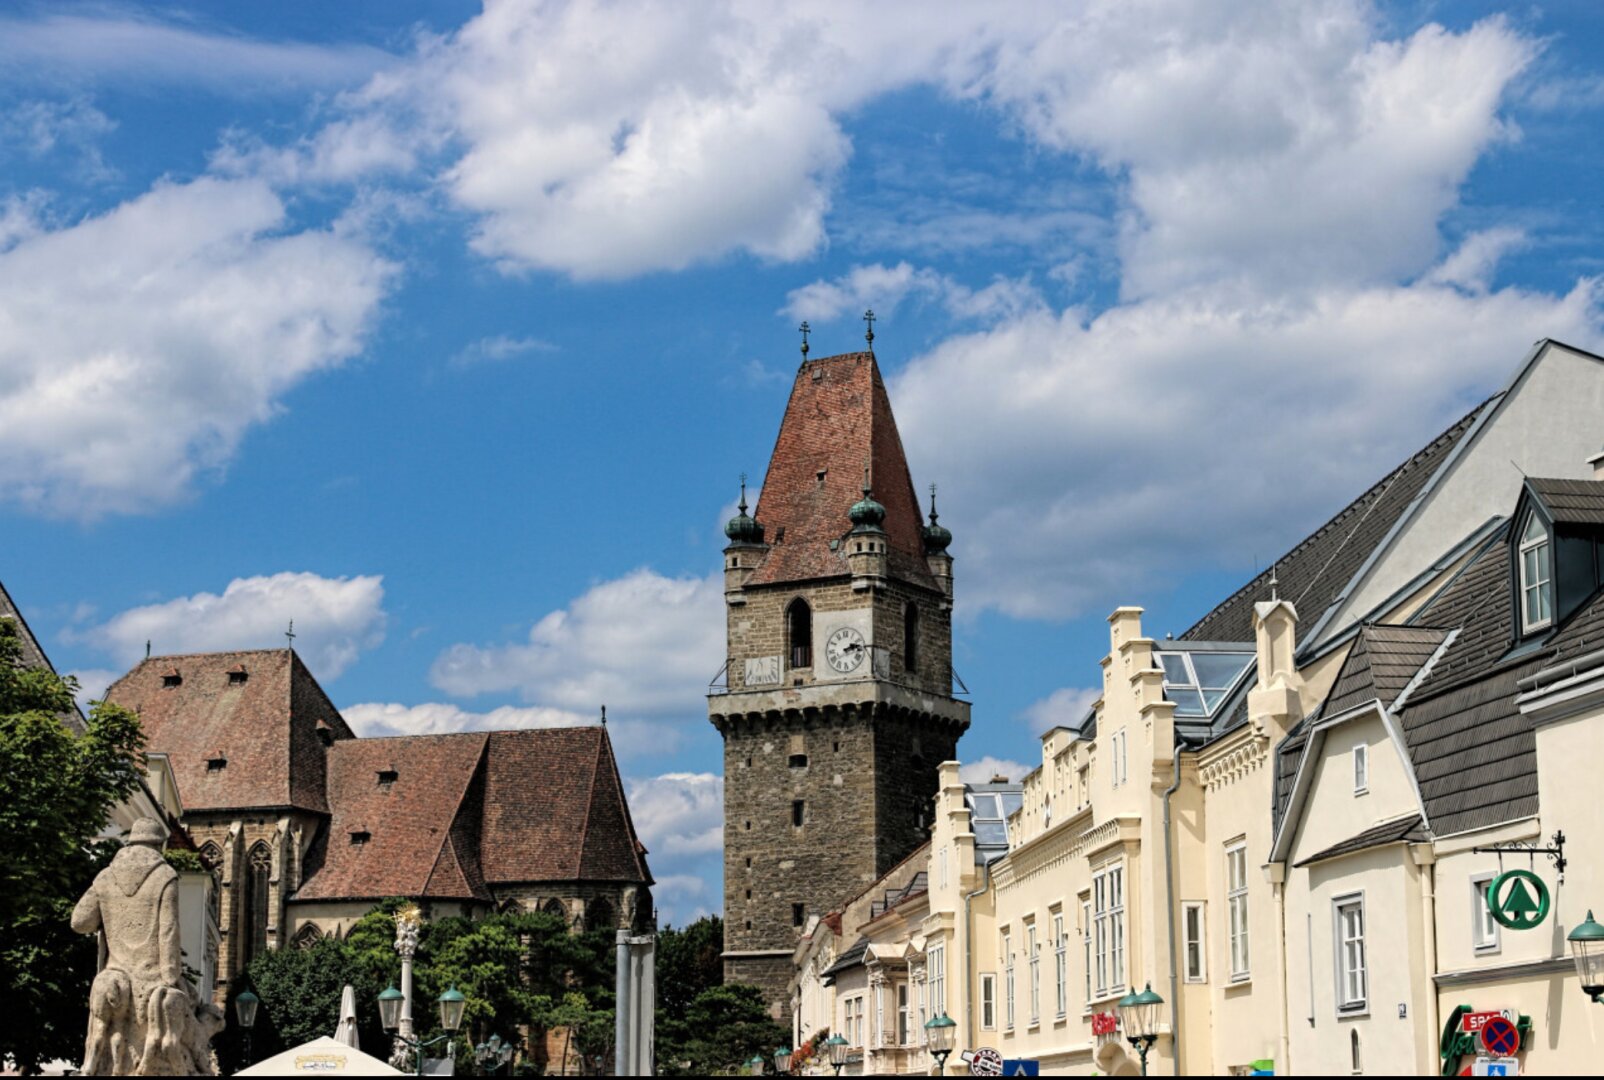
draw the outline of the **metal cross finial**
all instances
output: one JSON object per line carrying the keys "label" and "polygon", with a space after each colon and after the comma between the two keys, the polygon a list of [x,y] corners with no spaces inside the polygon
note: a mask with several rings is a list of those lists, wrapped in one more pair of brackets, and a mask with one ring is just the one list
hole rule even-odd
{"label": "metal cross finial", "polygon": [[605,704],[601,704],[601,714],[600,721],[602,726],[606,726],[607,721],[606,714],[606,708]]}
{"label": "metal cross finial", "polygon": [[293,629],[293,618],[289,622],[288,628],[285,634],[288,643],[286,648],[293,648],[293,641],[296,636]]}
{"label": "metal cross finial", "polygon": [[747,474],[743,472],[740,475],[741,495],[739,505],[739,512],[744,515],[746,513],[748,506],[746,498],[746,488]]}
{"label": "metal cross finial", "polygon": [[150,639],[147,639],[145,650],[146,659],[149,659],[151,655],[152,644]]}
{"label": "metal cross finial", "polygon": [[808,336],[810,332],[810,325],[805,319],[798,327],[802,337],[801,348],[801,354],[805,363],[809,352]]}
{"label": "metal cross finial", "polygon": [[937,484],[931,483],[929,487],[931,498],[931,504],[929,516],[931,522],[934,523],[938,520],[938,515],[936,506]]}
{"label": "metal cross finial", "polygon": [[866,324],[866,340],[870,352],[873,353],[873,343],[875,337],[873,327],[876,317],[872,309],[866,309],[863,318]]}

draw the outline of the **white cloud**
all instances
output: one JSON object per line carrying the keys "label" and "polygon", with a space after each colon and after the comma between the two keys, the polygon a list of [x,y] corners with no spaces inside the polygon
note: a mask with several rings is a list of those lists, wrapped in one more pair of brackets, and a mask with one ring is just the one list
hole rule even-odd
{"label": "white cloud", "polygon": [[1033,703],[1024,710],[1023,718],[1034,734],[1040,736],[1054,727],[1078,728],[1092,704],[1100,697],[1100,691],[1095,688],[1060,688],[1044,699]]}
{"label": "white cloud", "polygon": [[1527,244],[1527,237],[1523,230],[1509,227],[1496,227],[1470,234],[1464,239],[1459,248],[1426,274],[1424,280],[1433,284],[1455,285],[1474,293],[1485,293],[1500,262],[1505,255]]}
{"label": "white cloud", "polygon": [[221,595],[205,592],[127,610],[92,628],[70,634],[71,639],[94,645],[127,668],[143,656],[147,640],[156,654],[169,654],[280,647],[291,619],[295,624],[295,647],[321,681],[335,680],[363,653],[383,641],[386,619],[382,578],[375,576],[327,578],[310,573],[285,573],[232,580]]}
{"label": "white cloud", "polygon": [[115,123],[86,99],[75,98],[64,101],[30,100],[10,105],[0,112],[0,152],[10,143],[32,160],[43,159],[58,150],[66,152],[72,160],[72,170],[86,180],[97,181],[114,178],[116,173],[105,165],[98,142],[117,127]]}
{"label": "white cloud", "polygon": [[434,685],[456,696],[516,690],[525,701],[590,714],[603,704],[620,713],[659,713],[679,710],[701,698],[725,654],[722,576],[670,578],[643,568],[594,586],[563,609],[547,614],[534,624],[525,642],[483,646],[458,643],[439,655],[430,673]]}
{"label": "white cloud", "polygon": [[359,353],[395,269],[360,241],[334,231],[285,232],[284,204],[262,181],[203,179],[183,184],[165,182],[100,216],[53,230],[34,225],[0,255],[0,497],[46,513],[87,518],[110,512],[144,512],[184,498],[200,475],[226,466],[246,428],[271,418],[283,393],[319,370],[335,367]]}
{"label": "white cloud", "polygon": [[993,757],[988,755],[971,762],[963,764],[960,768],[960,777],[963,782],[970,784],[980,784],[989,783],[999,776],[1017,784],[1032,768],[1015,761]]}
{"label": "white cloud", "polygon": [[91,702],[102,698],[106,689],[124,672],[105,669],[78,669],[65,673],[78,680],[79,688],[75,696],[80,709],[87,715],[91,706]]}
{"label": "white cloud", "polygon": [[357,84],[395,59],[381,50],[360,44],[334,45],[270,41],[208,28],[200,24],[166,20],[109,8],[97,13],[55,12],[36,17],[0,17],[0,69],[8,80],[161,83],[203,87],[226,95],[256,95],[266,92],[304,93],[309,89],[332,89]]}
{"label": "white cloud", "polygon": [[704,855],[721,852],[724,820],[723,803],[723,777],[710,773],[670,773],[631,781],[627,785],[630,810],[638,835],[655,858]]}
{"label": "white cloud", "polygon": [[960,594],[966,603],[1025,616],[1060,618],[1131,599],[1137,593],[1217,562],[1238,565],[1273,557],[1479,402],[1509,373],[1532,341],[1547,335],[1595,350],[1604,345],[1604,299],[1598,282],[1587,278],[1562,297],[1507,287],[1478,296],[1450,286],[1340,287],[1290,299],[1199,289],[1115,307],[1087,321],[1080,312],[1034,313],[986,331],[952,338],[901,371],[891,387],[910,460],[941,485],[943,510],[965,570]]}
{"label": "white cloud", "polygon": [[[411,706],[395,703],[362,703],[342,708],[341,713],[358,734],[365,737],[438,734],[475,731],[588,726],[598,723],[598,714],[535,706],[504,706],[485,712],[470,712],[450,703],[425,703]],[[614,750],[622,757],[671,753],[679,747],[681,732],[669,723],[621,717],[615,712],[607,721]]]}
{"label": "white cloud", "polygon": [[892,267],[880,263],[860,265],[832,280],[819,280],[790,291],[783,312],[790,317],[825,322],[849,315],[854,317],[867,308],[874,307],[882,317],[891,315],[901,303],[911,298],[939,303],[955,318],[983,321],[1012,317],[1044,306],[1041,296],[1029,282],[998,276],[990,285],[976,291],[930,268],[915,268],[905,260]]}
{"label": "white cloud", "polygon": [[481,338],[469,344],[452,356],[450,366],[457,368],[466,368],[491,363],[499,363],[528,353],[548,353],[556,350],[556,346],[544,340],[529,337],[515,338],[504,334]]}

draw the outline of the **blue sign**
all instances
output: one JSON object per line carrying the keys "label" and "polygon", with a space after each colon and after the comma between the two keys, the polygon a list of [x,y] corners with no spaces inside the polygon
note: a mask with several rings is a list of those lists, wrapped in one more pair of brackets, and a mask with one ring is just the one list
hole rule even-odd
{"label": "blue sign", "polygon": [[1018,1076],[1035,1077],[1040,1075],[1039,1062],[1033,1059],[1005,1059],[1003,1065],[1003,1075],[1010,1077]]}

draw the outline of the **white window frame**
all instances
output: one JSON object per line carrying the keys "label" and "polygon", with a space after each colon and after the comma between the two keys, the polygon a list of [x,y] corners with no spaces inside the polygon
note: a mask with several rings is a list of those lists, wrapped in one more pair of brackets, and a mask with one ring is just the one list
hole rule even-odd
{"label": "white window frame", "polygon": [[1368,755],[1369,747],[1367,742],[1359,742],[1352,748],[1353,779],[1355,796],[1368,793]]}
{"label": "white window frame", "polygon": [[983,1030],[995,1030],[997,1025],[996,1008],[997,974],[992,972],[980,973],[979,983],[981,1006],[981,1026]]}
{"label": "white window frame", "polygon": [[1478,955],[1495,954],[1501,950],[1500,926],[1491,916],[1486,897],[1488,887],[1497,876],[1495,872],[1489,871],[1473,875],[1470,880],[1471,904],[1471,938],[1474,952]]}
{"label": "white window frame", "polygon": [[1334,958],[1337,1012],[1341,1017],[1368,1013],[1368,994],[1367,921],[1364,892],[1342,894],[1332,899]]}
{"label": "white window frame", "polygon": [[1206,917],[1206,904],[1202,901],[1187,901],[1182,903],[1182,924],[1183,940],[1182,961],[1184,981],[1188,983],[1205,983],[1207,978]]}
{"label": "white window frame", "polygon": [[1056,1001],[1056,1018],[1063,1019],[1067,1013],[1067,937],[1065,931],[1064,917],[1061,909],[1052,911],[1052,929],[1054,941]]}
{"label": "white window frame", "polygon": [[1082,933],[1084,974],[1085,979],[1084,1002],[1085,1010],[1090,1012],[1090,1003],[1094,1000],[1092,978],[1093,962],[1092,939],[1092,906],[1089,898],[1084,898],[1080,901],[1082,917],[1081,929]]}
{"label": "white window frame", "polygon": [[1001,937],[1004,970],[1005,1012],[1005,1030],[1014,1030],[1016,1022],[1016,1009],[1014,960],[1011,948],[1011,934],[1005,931]]}
{"label": "white window frame", "polygon": [[910,989],[908,983],[898,983],[896,989],[897,1015],[897,1045],[908,1046],[911,1033],[910,1022]]}
{"label": "white window frame", "polygon": [[1025,924],[1030,994],[1030,1024],[1034,1026],[1040,1022],[1040,947],[1037,927],[1033,919]]}
{"label": "white window frame", "polygon": [[930,988],[930,1009],[933,1016],[946,1014],[945,977],[945,944],[934,944],[927,950],[927,978]]}
{"label": "white window frame", "polygon": [[[1553,579],[1552,565],[1553,547],[1551,533],[1533,511],[1528,517],[1522,530],[1517,559],[1521,626],[1525,634],[1552,625],[1554,598],[1552,593]],[[1543,617],[1535,620],[1529,617],[1530,609],[1528,598],[1533,594],[1540,594],[1548,611]],[[1528,572],[1528,554],[1532,555],[1536,576],[1535,581]],[[1539,537],[1527,538],[1533,524],[1537,525],[1541,533]]]}
{"label": "white window frame", "polygon": [[1116,861],[1107,864],[1095,871],[1093,877],[1093,899],[1094,951],[1096,971],[1094,993],[1097,1000],[1124,993],[1126,982],[1124,966],[1125,950],[1124,933],[1124,862]]}
{"label": "white window frame", "polygon": [[1228,845],[1225,850],[1228,941],[1230,965],[1230,979],[1232,983],[1245,982],[1251,978],[1251,952],[1246,847],[1245,841],[1237,841]]}

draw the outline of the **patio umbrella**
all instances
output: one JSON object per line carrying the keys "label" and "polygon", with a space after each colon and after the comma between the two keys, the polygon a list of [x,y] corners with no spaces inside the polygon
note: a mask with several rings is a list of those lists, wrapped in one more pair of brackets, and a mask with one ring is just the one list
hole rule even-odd
{"label": "patio umbrella", "polygon": [[343,990],[339,1021],[333,1038],[353,1048],[360,1049],[357,1026],[355,990],[351,985],[346,985]]}

